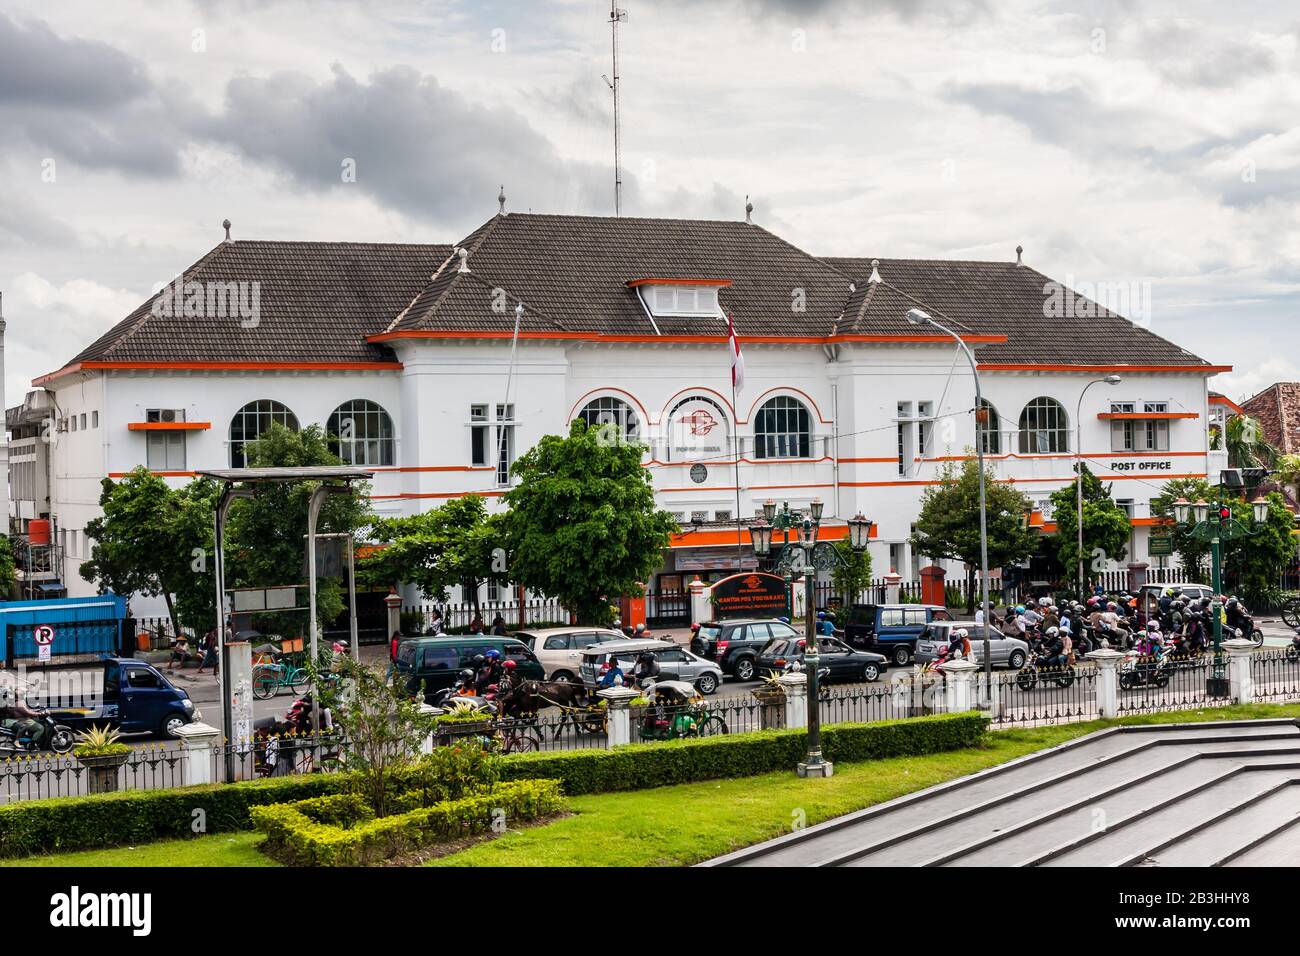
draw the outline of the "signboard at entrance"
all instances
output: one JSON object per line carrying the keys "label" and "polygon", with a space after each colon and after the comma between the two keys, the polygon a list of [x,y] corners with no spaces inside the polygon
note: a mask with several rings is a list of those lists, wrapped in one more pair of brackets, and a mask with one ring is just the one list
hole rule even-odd
{"label": "signboard at entrance", "polygon": [[1157,534],[1153,532],[1149,537],[1148,546],[1148,555],[1161,557],[1172,556],[1174,552],[1172,535],[1167,533],[1161,534]]}
{"label": "signboard at entrance", "polygon": [[38,662],[50,662],[52,646],[55,638],[55,632],[53,627],[49,625],[39,625],[34,630],[34,639],[38,649]]}
{"label": "signboard at entrance", "polygon": [[787,609],[785,583],[783,579],[774,575],[758,572],[733,575],[712,585],[712,601],[718,619],[749,617],[770,617],[784,615]]}

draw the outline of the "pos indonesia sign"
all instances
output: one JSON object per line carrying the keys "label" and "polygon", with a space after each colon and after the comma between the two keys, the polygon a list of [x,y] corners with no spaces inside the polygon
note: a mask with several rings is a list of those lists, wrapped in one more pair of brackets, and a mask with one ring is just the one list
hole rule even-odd
{"label": "pos indonesia sign", "polygon": [[51,660],[51,651],[55,636],[54,628],[49,625],[38,625],[34,630],[34,639],[38,649],[38,661],[47,662]]}
{"label": "pos indonesia sign", "polygon": [[785,582],[781,577],[761,572],[735,574],[719,581],[712,586],[712,599],[718,619],[749,617],[769,617],[785,615],[787,608]]}

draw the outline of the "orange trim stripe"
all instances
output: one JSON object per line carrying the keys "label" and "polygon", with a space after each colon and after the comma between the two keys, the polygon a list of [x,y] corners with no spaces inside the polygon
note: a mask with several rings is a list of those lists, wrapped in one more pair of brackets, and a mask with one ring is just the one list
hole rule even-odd
{"label": "orange trim stripe", "polygon": [[167,371],[389,371],[401,371],[404,367],[401,362],[182,362],[131,362],[85,361],[33,379],[32,386],[39,386],[60,377],[86,370],[144,370]]}
{"label": "orange trim stripe", "polygon": [[[734,528],[729,529],[689,531],[674,534],[670,540],[669,548],[689,548],[722,545],[750,545],[748,529],[741,532]],[[824,526],[819,529],[818,541],[833,541],[847,539],[849,528],[845,526]],[[879,537],[879,526],[874,524],[870,528],[869,537],[873,539]],[[773,544],[779,543],[778,537],[774,533]]]}
{"label": "orange trim stripe", "polygon": [[1210,374],[1233,371],[1233,366],[1198,365],[1113,365],[1107,366],[1089,365],[1019,363],[981,363],[978,367],[980,371],[1053,371],[1090,374],[1116,372],[1156,372]]}
{"label": "orange trim stripe", "polygon": [[1137,413],[1139,412],[1126,413],[1100,412],[1097,417],[1102,420],[1162,420],[1185,419],[1196,419],[1200,417],[1199,413],[1193,412]]}
{"label": "orange trim stripe", "polygon": [[[187,477],[191,478],[196,477],[196,473],[191,471],[151,471],[150,474],[160,477]],[[109,472],[108,477],[112,479],[121,479],[129,476],[130,472]]]}
{"label": "orange trim stripe", "polygon": [[1238,404],[1226,396],[1220,395],[1211,395],[1209,398],[1209,404],[1214,405],[1223,405],[1231,409],[1237,414],[1242,415],[1246,414],[1245,410]]}
{"label": "orange trim stripe", "polygon": [[206,430],[211,428],[211,422],[132,422],[127,425],[129,431],[173,431]]}
{"label": "orange trim stripe", "polygon": [[732,280],[719,278],[642,278],[626,281],[626,287],[634,288],[644,285],[659,284],[729,287],[732,285]]}
{"label": "orange trim stripe", "polygon": [[[729,342],[727,336],[678,334],[670,335],[618,334],[569,331],[520,331],[519,339],[589,341],[598,342],[653,344],[716,344]],[[951,343],[952,337],[944,335],[859,335],[846,334],[829,336],[737,336],[741,344],[812,344],[819,345],[850,342],[904,344],[922,344]],[[450,330],[406,330],[376,334],[368,337],[367,342],[380,343],[397,339],[513,339],[514,333],[508,330],[476,331]],[[975,344],[1006,344],[1006,335],[968,335],[962,337],[963,341]]]}

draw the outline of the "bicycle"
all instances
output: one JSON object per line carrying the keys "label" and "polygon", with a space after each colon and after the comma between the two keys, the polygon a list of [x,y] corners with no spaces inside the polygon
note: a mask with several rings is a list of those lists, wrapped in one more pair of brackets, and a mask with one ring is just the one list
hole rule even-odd
{"label": "bicycle", "polygon": [[306,669],[285,663],[261,663],[254,668],[252,675],[252,687],[255,698],[263,700],[270,699],[278,694],[281,688],[288,688],[296,695],[300,686],[306,686],[309,682],[309,676]]}

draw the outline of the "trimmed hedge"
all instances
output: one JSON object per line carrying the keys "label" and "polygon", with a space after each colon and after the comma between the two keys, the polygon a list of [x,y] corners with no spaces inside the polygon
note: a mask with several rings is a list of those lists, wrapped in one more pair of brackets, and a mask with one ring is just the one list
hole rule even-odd
{"label": "trimmed hedge", "polygon": [[502,812],[507,820],[531,820],[557,813],[563,806],[559,783],[553,780],[525,780],[499,785],[490,791],[378,818],[360,799],[349,795],[324,796],[294,803],[252,807],[251,812],[254,827],[267,834],[266,851],[272,856],[293,866],[367,866],[427,846],[489,831]]}
{"label": "trimmed hedge", "polygon": [[[606,750],[583,750],[517,755],[502,762],[502,780],[542,778],[560,780],[566,794],[573,795],[649,788],[713,779],[750,776],[794,767],[804,757],[806,735],[802,728],[633,745]],[[903,756],[920,755],[980,745],[989,720],[976,712],[857,724],[836,724],[822,729],[823,753],[829,761],[857,762]]]}
{"label": "trimmed hedge", "polygon": [[[342,774],[315,774],[236,783],[151,791],[145,790],[12,803],[0,807],[0,857],[100,848],[251,828],[251,808],[341,793],[349,779]],[[500,781],[535,779],[559,780],[566,794],[574,795],[655,787],[791,769],[803,756],[804,730],[795,729],[626,746],[608,750],[581,750],[517,755],[499,759]],[[987,728],[987,718],[973,713],[929,716],[865,724],[839,724],[823,727],[823,750],[829,760],[851,762],[932,753],[979,745]],[[396,773],[396,790],[422,789],[427,783],[417,770]],[[198,828],[196,810],[203,811],[203,828]]]}
{"label": "trimmed hedge", "polygon": [[249,828],[251,807],[302,799],[337,791],[342,779],[337,775],[315,774],[227,784],[218,784],[159,790],[131,790],[97,795],[22,801],[0,806],[0,857],[101,848]]}

